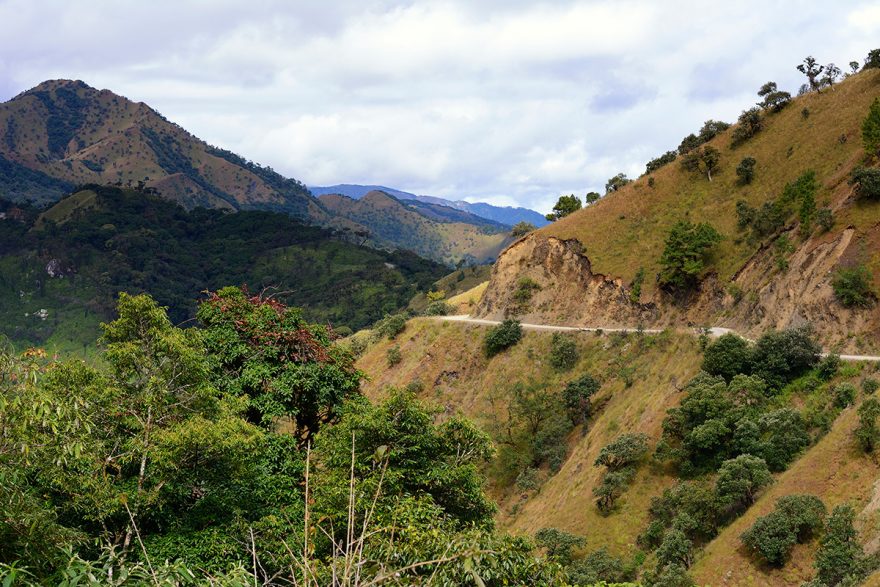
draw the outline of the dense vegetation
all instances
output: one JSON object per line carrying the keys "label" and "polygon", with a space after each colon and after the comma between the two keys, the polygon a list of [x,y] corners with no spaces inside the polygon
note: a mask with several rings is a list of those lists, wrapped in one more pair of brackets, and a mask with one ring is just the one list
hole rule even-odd
{"label": "dense vegetation", "polygon": [[[7,203],[0,208],[19,210],[20,221],[0,221],[0,309],[7,325],[5,333],[13,339],[42,343],[58,331],[80,344],[94,337],[98,319],[109,317],[117,291],[150,292],[168,311],[175,324],[193,317],[200,292],[229,283],[243,284],[258,292],[266,288],[280,300],[305,306],[307,319],[358,329],[406,305],[410,298],[446,273],[446,268],[403,251],[383,252],[347,243],[321,228],[306,225],[286,215],[259,211],[228,214],[214,210],[196,209],[189,212],[175,204],[151,195],[113,187],[88,186],[90,191],[78,193],[41,215],[34,209],[15,208]],[[45,320],[32,314],[42,308],[49,312]]]}
{"label": "dense vegetation", "polygon": [[372,404],[358,394],[359,374],[346,350],[331,343],[327,328],[302,322],[299,312],[271,299],[228,287],[212,295],[199,309],[200,328],[181,329],[172,325],[163,309],[147,296],[120,295],[117,319],[103,326],[100,361],[94,367],[77,360],[57,361],[34,349],[18,356],[4,351],[0,403],[0,579],[71,584],[87,579],[102,584],[131,575],[125,584],[155,584],[159,577],[189,577],[183,584],[367,585],[393,583],[446,585],[561,584],[558,566],[535,557],[527,540],[505,536],[493,530],[494,505],[483,492],[478,465],[493,454],[488,437],[463,418],[434,419],[434,412],[404,392],[394,392],[382,403]]}

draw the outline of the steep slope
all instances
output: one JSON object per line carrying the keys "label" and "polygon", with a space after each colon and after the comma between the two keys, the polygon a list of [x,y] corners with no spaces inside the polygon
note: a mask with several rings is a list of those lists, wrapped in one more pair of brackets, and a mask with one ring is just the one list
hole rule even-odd
{"label": "steep slope", "polygon": [[497,225],[476,225],[451,219],[433,219],[402,201],[384,192],[374,191],[357,200],[340,195],[329,194],[320,196],[319,201],[332,214],[366,228],[371,234],[371,240],[381,246],[395,246],[410,250],[425,257],[450,264],[462,261],[479,264],[493,261],[501,249],[510,242],[509,231]]}
{"label": "steep slope", "polygon": [[[283,211],[302,218],[321,220],[326,216],[302,184],[230,153],[210,146],[142,103],[137,103],[106,90],[97,90],[80,81],[52,80],[43,83],[0,105],[0,160],[5,168],[13,167],[13,172],[0,173],[0,196],[15,200],[30,199],[41,202],[57,200],[71,184],[92,183],[126,185],[142,184],[156,189],[164,196],[190,208],[197,206],[230,209],[261,209]],[[21,168],[30,169],[44,179],[40,182],[24,176]]]}
{"label": "steep slope", "polygon": [[462,200],[451,200],[433,196],[419,195],[383,186],[373,185],[345,184],[340,184],[329,186],[313,186],[309,188],[316,197],[327,194],[339,194],[354,199],[359,199],[371,191],[383,191],[401,200],[414,201],[457,209],[510,227],[519,222],[527,222],[539,227],[544,226],[549,223],[543,215],[533,210],[521,207],[503,206],[497,206],[483,202],[472,203]]}
{"label": "steep slope", "polygon": [[[813,322],[826,344],[841,344],[845,349],[870,351],[880,348],[880,309],[850,311],[835,302],[829,279],[838,268],[861,262],[873,271],[875,286],[880,285],[880,204],[856,201],[848,181],[850,172],[864,160],[860,126],[872,101],[880,95],[880,69],[863,71],[828,90],[799,97],[781,112],[763,114],[763,129],[743,144],[731,149],[731,129],[709,142],[721,152],[720,170],[708,181],[705,175],[685,171],[677,160],[589,206],[514,243],[500,257],[477,314],[482,317],[498,317],[517,312],[527,321],[605,326],[632,325],[634,320],[658,326],[690,323],[728,326],[753,335],[766,328]],[[711,266],[697,294],[683,300],[658,289],[656,278],[666,235],[676,221],[710,222],[724,237],[713,256]],[[820,187],[814,197],[818,207],[828,204],[834,215],[834,226],[826,234],[814,227],[805,237],[795,219],[768,237],[754,240],[737,227],[736,202],[741,200],[755,208],[782,194],[784,187],[808,170],[814,170]],[[541,286],[526,309],[513,300],[519,280],[525,276]],[[757,162],[753,183],[740,186],[735,169],[744,157],[754,157]],[[638,301],[632,294],[632,284],[641,268],[646,275]]]}
{"label": "steep slope", "polygon": [[427,289],[449,269],[405,251],[385,252],[345,242],[324,229],[308,225],[285,214],[248,210],[234,214],[201,209],[188,212],[178,205],[151,194],[107,186],[92,186],[87,190],[71,195],[42,213],[0,200],[0,309],[1,333],[21,344],[42,344],[74,351],[98,335],[97,322],[110,318],[118,291],[151,293],[160,304],[167,306],[175,323],[191,319],[201,292],[231,284],[249,286],[254,292],[269,288],[281,300],[303,308],[308,319],[357,329],[405,306],[416,292]]}

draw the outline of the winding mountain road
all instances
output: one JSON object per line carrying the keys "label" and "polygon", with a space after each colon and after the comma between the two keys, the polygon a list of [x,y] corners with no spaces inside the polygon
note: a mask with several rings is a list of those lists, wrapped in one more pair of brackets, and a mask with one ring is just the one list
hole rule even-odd
{"label": "winding mountain road", "polygon": [[[636,332],[638,328],[626,328],[614,327],[610,328],[594,327],[583,327],[520,323],[524,330],[555,332]],[[495,326],[502,322],[493,320],[473,318],[469,315],[452,315],[450,316],[437,316],[432,318],[437,321],[447,321],[489,326]],[[842,354],[839,359],[846,361],[880,362],[880,356],[874,355],[858,355]],[[740,336],[737,332],[731,329],[722,327],[708,327],[707,334],[714,339],[725,334],[733,334]],[[702,334],[703,328],[687,328],[678,330],[696,335]],[[662,329],[641,329],[643,333],[656,334],[662,332]]]}

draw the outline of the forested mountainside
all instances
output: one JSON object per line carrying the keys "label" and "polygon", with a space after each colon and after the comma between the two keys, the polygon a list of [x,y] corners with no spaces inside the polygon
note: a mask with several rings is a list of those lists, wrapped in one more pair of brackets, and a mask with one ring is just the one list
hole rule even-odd
{"label": "forested mountainside", "polygon": [[92,185],[43,211],[0,200],[4,217],[0,222],[0,310],[4,334],[18,342],[71,350],[93,343],[98,333],[98,322],[111,319],[118,292],[149,293],[167,309],[174,324],[191,319],[202,291],[228,284],[244,285],[256,293],[266,290],[278,299],[304,307],[307,319],[335,326],[358,329],[407,305],[411,297],[448,272],[448,268],[405,251],[385,252],[351,243],[327,230],[306,224],[286,214],[252,211],[233,214],[200,208],[188,211],[177,204],[143,191]]}

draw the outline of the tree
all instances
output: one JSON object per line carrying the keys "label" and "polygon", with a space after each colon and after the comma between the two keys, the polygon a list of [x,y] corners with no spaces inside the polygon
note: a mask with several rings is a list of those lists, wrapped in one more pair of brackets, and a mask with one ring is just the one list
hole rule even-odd
{"label": "tree", "polygon": [[745,454],[724,462],[720,467],[715,490],[723,507],[735,513],[743,511],[753,504],[759,492],[765,487],[772,483],[773,479],[765,461],[761,458]]}
{"label": "tree", "polygon": [[620,436],[601,449],[593,466],[604,466],[610,471],[618,471],[636,464],[648,453],[648,436],[642,433],[628,433]]}
{"label": "tree", "polygon": [[788,495],[777,500],[775,508],[769,515],[758,518],[751,528],[741,535],[741,539],[747,548],[773,566],[782,566],[788,558],[794,545],[809,538],[823,527],[826,513],[826,508],[819,498],[811,495]]}
{"label": "tree", "polygon": [[537,229],[535,225],[525,221],[521,221],[512,226],[511,231],[511,236],[518,238],[524,236],[529,233]]}
{"label": "tree", "polygon": [[575,341],[570,337],[557,332],[553,334],[551,339],[550,360],[551,366],[558,370],[568,370],[575,366],[579,357],[578,349]]}
{"label": "tree", "polygon": [[867,115],[862,124],[862,135],[866,153],[870,156],[874,156],[880,154],[880,98],[875,98],[870,107]]}
{"label": "tree", "polygon": [[776,83],[771,81],[764,84],[758,91],[758,96],[764,99],[758,104],[761,108],[775,112],[781,111],[791,101],[791,95],[789,92],[779,91]]}
{"label": "tree", "polygon": [[849,63],[850,71],[847,75],[853,75],[859,71],[860,65],[858,61],[850,61]]}
{"label": "tree", "polygon": [[730,124],[725,122],[710,119],[704,122],[697,137],[702,143],[706,143],[722,132],[726,131],[730,126]]}
{"label": "tree", "polygon": [[585,196],[585,201],[587,205],[591,205],[598,201],[601,197],[598,192],[590,191]]}
{"label": "tree", "polygon": [[662,542],[656,552],[658,562],[658,566],[663,566],[675,564],[685,568],[690,568],[692,561],[692,556],[693,544],[683,531],[674,528],[667,532]]}
{"label": "tree", "polygon": [[484,351],[488,359],[512,346],[519,342],[522,337],[522,328],[519,321],[511,319],[507,319],[500,324],[490,329],[486,334],[484,341]]}
{"label": "tree", "polygon": [[822,86],[826,86],[832,89],[834,84],[842,73],[840,68],[833,63],[830,63],[825,66],[825,75],[821,78],[820,82]]}
{"label": "tree", "polygon": [[751,352],[748,341],[732,333],[726,333],[708,345],[704,353],[702,369],[712,375],[719,375],[729,382],[738,374],[748,374],[751,370]]}
{"label": "tree", "polygon": [[565,565],[570,564],[572,560],[573,550],[581,547],[586,544],[586,539],[581,536],[574,535],[556,528],[549,527],[540,529],[535,535],[535,540],[539,546],[546,549],[548,557]]}
{"label": "tree", "polygon": [[600,390],[601,383],[588,373],[570,382],[563,389],[562,396],[564,405],[573,424],[577,425],[588,419],[591,415],[591,397]]}
{"label": "tree", "polygon": [[669,151],[649,161],[646,165],[646,174],[650,174],[676,159],[676,151]]}
{"label": "tree", "polygon": [[712,179],[712,173],[717,171],[719,167],[720,157],[720,152],[716,149],[710,146],[707,146],[702,149],[700,156],[700,160],[707,178],[711,183]]}
{"label": "tree", "polygon": [[880,200],[880,169],[859,167],[852,172],[849,184],[854,186],[854,192],[858,198],[869,200]]}
{"label": "tree", "polygon": [[873,276],[864,264],[859,264],[852,267],[839,268],[832,278],[832,287],[836,298],[844,307],[853,308],[859,307],[863,308],[872,306],[876,299],[876,294],[873,288]]}
{"label": "tree", "polygon": [[819,65],[815,58],[809,56],[804,59],[803,63],[797,66],[797,70],[804,74],[807,77],[811,90],[819,92],[821,88],[820,78],[819,77],[824,70],[824,66]]}
{"label": "tree", "polygon": [[848,584],[856,584],[863,574],[861,564],[864,557],[864,551],[857,539],[857,534],[854,528],[855,511],[848,505],[838,505],[832,511],[828,519],[826,531],[821,540],[814,563],[817,573],[817,579],[827,586],[832,587],[840,584],[847,578],[854,582]]}
{"label": "tree", "polygon": [[596,504],[600,512],[607,513],[613,509],[616,502],[626,490],[634,477],[635,473],[634,469],[630,468],[626,468],[618,471],[607,471],[603,476],[599,485],[595,486],[592,491],[593,495],[597,498]]}
{"label": "tree", "polygon": [[660,285],[673,290],[684,290],[695,286],[706,264],[706,257],[713,247],[721,241],[721,235],[708,223],[693,224],[687,221],[679,221],[672,227],[665,243],[665,247],[660,260],[661,270],[659,277]]}
{"label": "tree", "polygon": [[880,49],[872,49],[868,54],[865,60],[864,67],[865,69],[876,68],[880,68]]}
{"label": "tree", "polygon": [[566,569],[569,577],[569,581],[574,585],[598,585],[604,582],[611,584],[621,583],[631,578],[625,567],[624,562],[618,557],[612,555],[603,547],[592,552],[582,559],[575,562]]}
{"label": "tree", "polygon": [[736,168],[736,174],[741,185],[746,185],[751,183],[754,177],[754,172],[756,161],[753,157],[744,157]]}
{"label": "tree", "polygon": [[605,186],[606,194],[610,194],[619,190],[626,185],[632,182],[632,180],[628,179],[625,173],[619,173],[607,181]]}
{"label": "tree", "polygon": [[861,448],[866,452],[870,453],[874,451],[880,442],[880,430],[877,425],[877,420],[880,415],[880,401],[873,397],[868,397],[858,409],[859,420],[859,424],[855,432],[856,439]]}
{"label": "tree", "polygon": [[808,327],[801,327],[779,331],[770,331],[761,336],[754,347],[752,372],[766,381],[771,387],[778,388],[810,369],[820,360],[821,347],[814,338],[812,329]]}
{"label": "tree", "polygon": [[763,127],[762,119],[759,108],[756,107],[742,112],[738,119],[738,123],[731,136],[731,147],[735,147],[740,145],[759,132]]}
{"label": "tree", "polygon": [[573,194],[560,196],[556,204],[554,205],[552,213],[546,215],[546,219],[550,221],[554,221],[562,218],[582,208],[582,203],[580,199]]}
{"label": "tree", "polygon": [[278,418],[291,418],[294,425],[294,434],[304,445],[323,424],[335,421],[338,408],[346,398],[357,395],[362,374],[355,368],[353,359],[343,347],[331,344],[330,334],[326,327],[307,324],[297,308],[288,308],[273,298],[247,294],[237,287],[227,287],[209,295],[199,308],[197,317],[204,326],[204,338],[208,351],[216,357],[215,377],[221,390],[234,396],[247,398],[249,419],[270,429]]}
{"label": "tree", "polygon": [[679,155],[684,155],[697,148],[702,145],[702,141],[700,139],[697,135],[692,133],[686,136],[681,142],[677,150]]}

